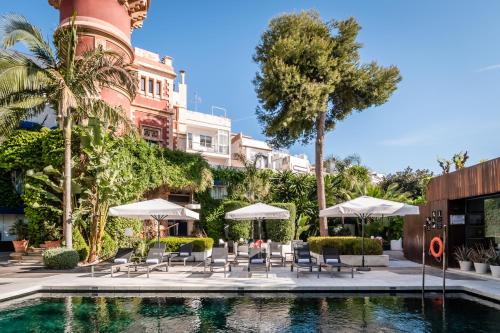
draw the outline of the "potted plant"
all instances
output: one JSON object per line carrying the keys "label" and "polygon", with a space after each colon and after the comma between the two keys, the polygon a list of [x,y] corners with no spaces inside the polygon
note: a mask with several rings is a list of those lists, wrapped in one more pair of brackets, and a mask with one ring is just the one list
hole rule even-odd
{"label": "potted plant", "polygon": [[493,250],[494,254],[490,259],[489,263],[490,265],[490,269],[493,277],[500,278],[500,254],[497,254],[493,247],[492,252]]}
{"label": "potted plant", "polygon": [[9,230],[9,233],[16,236],[16,240],[12,241],[14,246],[15,252],[26,252],[26,251],[28,244],[28,239],[27,241],[28,233],[28,228],[26,223],[22,220],[18,220],[13,224]]}
{"label": "potted plant", "polygon": [[476,273],[483,274],[487,273],[489,267],[489,263],[490,259],[492,256],[490,248],[486,248],[484,245],[480,244],[481,245],[476,245],[474,249],[472,251],[472,259]]}
{"label": "potted plant", "polygon": [[465,271],[470,271],[472,267],[471,257],[472,255],[472,249],[464,245],[455,248],[454,256],[457,261],[458,261],[460,266],[460,270]]}

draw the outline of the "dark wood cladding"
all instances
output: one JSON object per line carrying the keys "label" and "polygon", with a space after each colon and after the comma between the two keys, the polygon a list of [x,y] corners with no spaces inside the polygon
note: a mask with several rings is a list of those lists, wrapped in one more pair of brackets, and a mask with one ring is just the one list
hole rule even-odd
{"label": "dark wood cladding", "polygon": [[427,198],[428,202],[438,200],[450,200],[485,195],[500,192],[500,158],[495,159],[466,168],[444,175],[433,178],[430,182],[427,188]]}
{"label": "dark wood cladding", "polygon": [[[414,261],[421,262],[422,254],[422,228],[426,217],[430,217],[432,211],[441,210],[444,223],[448,224],[450,210],[454,211],[453,204],[450,208],[450,200],[454,200],[493,194],[500,192],[500,158],[499,158],[433,178],[428,185],[427,190],[427,203],[420,206],[420,215],[405,216],[403,245],[405,257]],[[454,248],[458,245],[463,243],[464,225],[449,225],[447,235],[448,240],[446,252],[450,255]],[[433,237],[442,235],[442,230],[431,230],[426,233],[426,242],[425,246],[426,252],[430,245],[430,241]],[[427,252],[426,261],[429,264],[438,266],[442,264],[436,261]],[[447,261],[452,265],[452,260]]]}

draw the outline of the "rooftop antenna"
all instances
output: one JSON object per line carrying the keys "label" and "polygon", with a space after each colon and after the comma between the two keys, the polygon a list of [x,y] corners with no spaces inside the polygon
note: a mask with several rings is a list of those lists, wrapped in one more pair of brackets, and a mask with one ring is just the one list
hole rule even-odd
{"label": "rooftop antenna", "polygon": [[202,103],[202,99],[201,98],[196,91],[194,94],[194,101],[193,99],[194,106],[194,110],[197,111],[198,111],[197,107],[199,106],[197,105]]}
{"label": "rooftop antenna", "polygon": [[214,110],[219,110],[224,112],[224,117],[227,118],[227,109],[223,107],[216,106],[212,106],[211,108],[211,112],[213,116],[214,114]]}

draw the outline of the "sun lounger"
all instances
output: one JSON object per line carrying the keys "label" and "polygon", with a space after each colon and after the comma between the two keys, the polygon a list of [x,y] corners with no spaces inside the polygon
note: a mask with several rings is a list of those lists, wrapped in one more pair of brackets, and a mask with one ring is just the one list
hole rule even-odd
{"label": "sun lounger", "polygon": [[238,245],[236,249],[236,255],[235,260],[238,264],[241,260],[241,262],[247,262],[249,257],[249,246],[247,245]]}
{"label": "sun lounger", "polygon": [[285,265],[285,257],[282,252],[282,244],[280,243],[274,242],[270,242],[269,249],[269,258],[270,264],[271,266],[273,260],[279,260],[282,266],[284,267]]}
{"label": "sun lounger", "polygon": [[186,244],[182,244],[180,247],[178,252],[175,252],[170,254],[168,262],[169,262],[169,266],[171,266],[173,262],[182,262],[185,267],[187,261],[191,258],[194,262],[194,256],[192,255],[193,249],[193,245],[192,243],[188,243]]}
{"label": "sun lounger", "polygon": [[292,272],[295,266],[297,273],[297,278],[299,277],[299,273],[302,268],[302,270],[306,269],[312,273],[314,268],[318,269],[317,270],[317,276],[319,279],[319,274],[321,271],[321,266],[317,264],[317,259],[311,255],[308,246],[296,248],[294,250],[294,257],[291,268]]}
{"label": "sun lounger", "polygon": [[[115,256],[107,262],[111,264],[109,268],[110,268],[111,277],[113,277],[114,272],[126,267],[132,263],[131,260],[134,253],[134,249],[132,248],[119,248]],[[91,266],[91,276],[94,277],[95,273],[95,267],[98,265],[96,264],[92,265]]]}
{"label": "sun lounger", "polygon": [[342,267],[350,268],[351,270],[351,276],[353,279],[354,275],[354,267],[341,262],[341,259],[338,250],[335,248],[330,248],[326,247],[322,249],[323,262],[321,265],[322,267],[329,268],[331,271],[331,275],[333,278],[333,274],[335,267],[339,273]]}
{"label": "sun lounger", "polygon": [[136,271],[142,268],[146,268],[147,275],[148,279],[152,270],[164,267],[166,272],[168,271],[168,261],[169,260],[165,261],[165,248],[166,248],[165,244],[160,244],[160,246],[156,245],[153,246],[149,249],[147,257],[144,262],[136,263],[127,266],[127,273],[130,278],[130,271],[132,267]]}
{"label": "sun lounger", "polygon": [[224,270],[224,277],[226,277],[226,272],[227,270],[231,271],[231,266],[229,261],[228,260],[228,252],[227,248],[221,248],[212,248],[212,255],[205,260],[204,271],[205,273],[206,271],[207,265],[210,269],[210,273],[211,271],[212,273],[214,268],[223,268]]}
{"label": "sun lounger", "polygon": [[249,274],[253,271],[262,271],[262,270],[266,272],[266,278],[268,277],[269,267],[269,262],[268,258],[266,254],[265,248],[251,248],[249,253],[248,262],[248,266],[247,271],[248,269]]}

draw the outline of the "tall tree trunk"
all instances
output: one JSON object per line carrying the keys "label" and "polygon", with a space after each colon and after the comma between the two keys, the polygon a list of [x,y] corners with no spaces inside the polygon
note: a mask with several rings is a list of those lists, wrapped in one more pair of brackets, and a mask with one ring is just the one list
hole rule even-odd
{"label": "tall tree trunk", "polygon": [[71,140],[72,118],[68,111],[68,114],[64,118],[63,138],[64,140],[64,167],[63,190],[63,230],[65,239],[66,247],[72,249],[72,223],[71,214],[72,216],[71,207],[72,203],[71,188],[71,181],[72,177],[71,172]]}
{"label": "tall tree trunk", "polygon": [[[315,147],[315,168],[317,187],[317,195],[319,210],[326,209],[326,204],[325,191],[323,169],[323,150],[324,146],[325,126],[326,113],[323,111],[318,114],[316,121],[316,129],[317,131]],[[320,236],[328,236],[328,226],[326,217],[320,217]]]}

